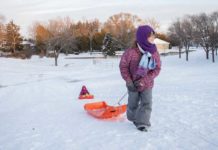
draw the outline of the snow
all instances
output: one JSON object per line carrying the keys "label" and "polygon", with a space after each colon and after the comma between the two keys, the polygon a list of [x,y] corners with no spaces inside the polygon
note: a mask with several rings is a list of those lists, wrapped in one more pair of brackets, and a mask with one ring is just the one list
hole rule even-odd
{"label": "snow", "polygon": [[95,57],[96,58],[101,58],[105,56],[101,53],[103,52],[90,52],[88,53],[81,53],[78,55],[69,55],[66,57],[64,57],[68,59],[75,58],[84,58],[82,59],[87,58],[91,58]]}
{"label": "snow", "polygon": [[[93,118],[86,113],[83,108],[84,104],[90,102],[105,101],[111,105],[116,105],[118,101],[126,91],[125,82],[121,79],[118,66],[120,58],[96,59],[65,59],[66,56],[61,55],[58,61],[60,66],[54,67],[54,59],[50,58],[43,58],[41,59],[36,56],[29,60],[23,60],[7,58],[0,58],[1,67],[0,68],[0,150],[46,150],[50,149],[55,150],[107,150],[111,149],[116,150],[181,150],[192,150],[207,149],[214,150],[218,149],[218,99],[217,95],[218,87],[218,64],[205,59],[205,55],[202,49],[190,53],[190,61],[186,63],[184,54],[182,54],[182,59],[178,59],[178,55],[172,56],[162,57],[162,68],[160,76],[155,81],[155,86],[153,90],[153,108],[151,121],[152,125],[150,131],[146,133],[136,130],[132,123],[127,120],[125,115],[120,117],[107,120],[100,120]],[[77,99],[82,85],[86,85],[89,91],[95,95],[95,99],[81,101]],[[127,97],[122,102],[127,103]],[[90,54],[82,54],[87,56]],[[71,55],[69,57],[75,57]]]}
{"label": "snow", "polygon": [[[168,55],[177,54],[178,56],[179,52],[178,47],[172,47],[172,49],[168,49],[158,52],[161,54],[170,54]],[[198,50],[197,49],[196,47],[190,47],[189,50],[189,52],[194,51]],[[182,48],[181,51],[181,53],[184,53],[186,51],[185,48]]]}

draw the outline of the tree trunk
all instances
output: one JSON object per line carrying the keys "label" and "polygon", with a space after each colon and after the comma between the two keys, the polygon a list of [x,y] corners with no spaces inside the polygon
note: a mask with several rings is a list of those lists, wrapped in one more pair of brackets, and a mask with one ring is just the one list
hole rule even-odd
{"label": "tree trunk", "polygon": [[212,50],[212,62],[215,63],[215,53],[214,55],[215,51],[216,50]]}
{"label": "tree trunk", "polygon": [[41,58],[45,56],[45,55],[48,56],[48,53],[47,55],[45,50],[41,48],[40,51],[40,56]]}
{"label": "tree trunk", "polygon": [[58,66],[57,60],[57,56],[55,56],[55,66]]}
{"label": "tree trunk", "polygon": [[189,46],[187,43],[185,46],[186,59],[187,62],[188,60],[188,58]]}
{"label": "tree trunk", "polygon": [[92,50],[93,52],[92,47],[92,36],[88,39],[90,39],[90,54],[92,54]]}
{"label": "tree trunk", "polygon": [[16,46],[17,45],[13,43],[13,46],[12,53],[15,53]]}
{"label": "tree trunk", "polygon": [[181,58],[181,47],[179,45],[179,58]]}
{"label": "tree trunk", "polygon": [[55,59],[55,66],[58,66],[58,53],[55,49],[54,51]]}
{"label": "tree trunk", "polygon": [[186,61],[190,60],[188,58],[188,56],[189,52],[190,51],[186,50]]}
{"label": "tree trunk", "polygon": [[206,50],[206,59],[209,59],[209,50]]}

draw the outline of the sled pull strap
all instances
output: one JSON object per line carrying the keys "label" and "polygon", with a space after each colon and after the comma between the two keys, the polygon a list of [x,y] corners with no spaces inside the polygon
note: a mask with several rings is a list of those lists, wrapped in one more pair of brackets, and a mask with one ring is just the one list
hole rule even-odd
{"label": "sled pull strap", "polygon": [[120,99],[118,102],[118,105],[122,105],[119,103],[125,98],[128,93],[127,91]]}

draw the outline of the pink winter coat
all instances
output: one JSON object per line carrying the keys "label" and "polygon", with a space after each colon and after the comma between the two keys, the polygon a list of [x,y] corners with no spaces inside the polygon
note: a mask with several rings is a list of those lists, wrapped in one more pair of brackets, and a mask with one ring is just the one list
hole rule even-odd
{"label": "pink winter coat", "polygon": [[[133,48],[131,49],[127,49],[124,53],[121,58],[120,65],[120,70],[122,78],[126,81],[132,81],[136,80],[134,77],[136,73],[140,60],[142,55],[138,48]],[[141,79],[140,78],[142,85],[139,89],[136,90],[141,91],[142,91],[146,89],[152,89],[154,84],[154,80],[159,74],[161,69],[161,65],[160,56],[157,50],[152,56],[155,59],[156,63],[157,64],[155,69],[153,70],[149,70],[147,75]]]}

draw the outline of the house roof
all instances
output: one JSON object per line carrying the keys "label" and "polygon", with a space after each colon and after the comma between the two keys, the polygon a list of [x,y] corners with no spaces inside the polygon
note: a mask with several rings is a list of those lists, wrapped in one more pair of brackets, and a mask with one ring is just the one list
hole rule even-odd
{"label": "house roof", "polygon": [[154,43],[157,44],[171,44],[169,42],[162,40],[158,38],[155,38]]}
{"label": "house roof", "polygon": [[28,41],[22,41],[23,42],[20,44],[25,45],[35,46],[36,45]]}

